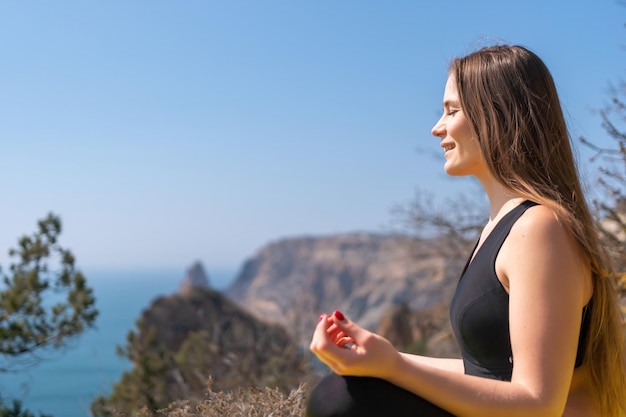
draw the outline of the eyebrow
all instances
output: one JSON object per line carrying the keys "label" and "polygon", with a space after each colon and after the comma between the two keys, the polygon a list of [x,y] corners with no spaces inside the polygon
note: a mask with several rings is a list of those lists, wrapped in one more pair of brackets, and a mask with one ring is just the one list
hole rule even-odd
{"label": "eyebrow", "polygon": [[460,106],[460,104],[459,100],[445,100],[443,103],[443,107],[446,108],[444,107],[456,106]]}

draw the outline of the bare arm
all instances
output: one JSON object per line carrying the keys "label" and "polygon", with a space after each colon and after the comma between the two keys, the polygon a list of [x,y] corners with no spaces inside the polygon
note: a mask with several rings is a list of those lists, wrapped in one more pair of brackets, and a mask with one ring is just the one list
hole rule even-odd
{"label": "bare arm", "polygon": [[411,362],[417,364],[431,366],[435,368],[447,370],[453,372],[460,373],[464,373],[464,367],[462,359],[448,358],[438,358],[405,353],[399,353],[406,361]]}
{"label": "bare arm", "polygon": [[[589,272],[572,237],[556,220],[549,209],[539,206],[530,209],[514,226],[501,251],[496,265],[499,274],[504,274],[510,289],[510,327],[514,366],[512,382],[505,382],[470,376],[442,367],[398,353],[386,339],[366,331],[348,320],[340,321],[333,317],[320,321],[311,345],[312,351],[339,374],[373,376],[385,379],[418,395],[459,416],[559,416],[563,413],[573,372],[582,310],[584,304]],[[349,349],[341,348],[326,338],[326,328],[334,323],[356,343]]]}

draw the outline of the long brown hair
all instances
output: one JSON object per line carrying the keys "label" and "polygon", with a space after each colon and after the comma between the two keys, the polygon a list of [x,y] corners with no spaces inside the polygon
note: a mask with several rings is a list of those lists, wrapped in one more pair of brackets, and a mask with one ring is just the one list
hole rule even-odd
{"label": "long brown hair", "polygon": [[626,415],[626,360],[624,356],[624,331],[611,262],[599,239],[588,205],[583,194],[567,128],[554,82],[548,68],[537,55],[522,46],[498,45],[481,49],[464,57],[453,60],[450,67],[450,75],[455,77],[461,106],[477,138],[489,170],[501,184],[520,195],[552,209],[562,223],[571,230],[591,265],[594,289],[592,298],[590,328],[585,347],[585,362],[589,367],[595,394],[595,405],[600,416],[615,417]]}

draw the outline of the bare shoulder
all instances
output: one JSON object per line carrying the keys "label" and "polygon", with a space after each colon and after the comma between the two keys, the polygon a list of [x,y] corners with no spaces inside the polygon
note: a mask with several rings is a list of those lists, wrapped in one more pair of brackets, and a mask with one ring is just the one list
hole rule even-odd
{"label": "bare shoulder", "polygon": [[582,256],[580,247],[569,227],[562,222],[557,216],[553,210],[545,206],[538,205],[528,208],[526,211],[516,222],[512,227],[507,242],[509,249],[519,252],[516,256],[523,256],[527,254],[534,257],[538,252],[551,256],[562,256],[578,258]]}
{"label": "bare shoulder", "polygon": [[580,248],[570,229],[559,220],[554,211],[544,206],[538,205],[529,208],[516,222],[511,229],[510,233],[503,245],[496,264],[496,268],[503,284],[508,290],[511,280],[516,275],[543,277],[553,280],[557,277],[571,277],[576,274],[581,277],[583,282],[588,270],[588,266]]}
{"label": "bare shoulder", "polygon": [[545,241],[546,239],[550,241],[555,238],[562,238],[566,239],[571,238],[571,233],[562,224],[554,212],[548,207],[539,205],[528,208],[526,211],[517,221],[513,226],[511,230],[511,237],[516,238]]}

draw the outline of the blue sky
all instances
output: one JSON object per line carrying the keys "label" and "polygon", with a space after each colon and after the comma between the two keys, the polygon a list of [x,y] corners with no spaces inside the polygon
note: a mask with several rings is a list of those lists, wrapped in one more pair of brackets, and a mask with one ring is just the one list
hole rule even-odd
{"label": "blue sky", "polygon": [[592,110],[608,102],[607,85],[624,77],[625,8],[614,1],[400,1],[155,1],[88,2],[0,2],[0,172],[0,264],[7,266],[7,251],[23,233],[34,231],[36,221],[50,211],[60,214],[65,224],[61,242],[73,250],[82,268],[184,268],[197,258],[211,268],[235,268],[267,243],[283,237],[365,231],[384,232],[393,228],[392,206],[409,203],[418,189],[442,199],[474,189],[469,181],[445,178],[441,150],[429,130],[438,118],[449,58],[498,41],[522,44],[536,51],[553,71],[574,137],[586,134],[601,143],[606,139]]}

